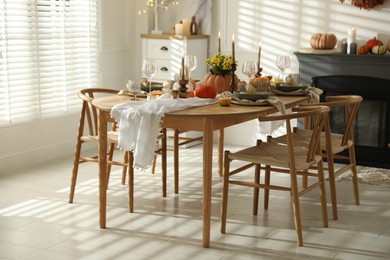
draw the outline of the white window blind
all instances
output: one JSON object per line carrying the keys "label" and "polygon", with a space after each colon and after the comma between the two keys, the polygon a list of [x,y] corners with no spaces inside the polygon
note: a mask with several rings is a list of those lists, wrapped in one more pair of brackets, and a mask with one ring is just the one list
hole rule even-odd
{"label": "white window blind", "polygon": [[0,109],[0,127],[45,118],[65,115],[79,110],[81,102],[77,96],[77,90],[88,87],[97,85],[98,59],[97,0],[1,0],[0,5]]}

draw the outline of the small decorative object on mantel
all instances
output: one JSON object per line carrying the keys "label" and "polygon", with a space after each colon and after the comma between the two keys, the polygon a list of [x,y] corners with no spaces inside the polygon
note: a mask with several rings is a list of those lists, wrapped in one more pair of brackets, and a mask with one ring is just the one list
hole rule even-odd
{"label": "small decorative object on mantel", "polygon": [[[349,0],[350,4],[353,6],[357,7],[361,9],[367,9],[367,10],[375,7],[378,5],[383,5],[385,1],[386,0]],[[346,1],[344,0],[339,0],[339,2],[343,3]]]}
{"label": "small decorative object on mantel", "polygon": [[319,49],[323,50],[332,49],[336,46],[337,42],[337,37],[333,34],[327,34],[317,33],[313,35],[312,36],[310,42],[312,48],[315,49]]}
{"label": "small decorative object on mantel", "polygon": [[387,49],[389,53],[390,51],[390,38],[387,43]]}
{"label": "small decorative object on mantel", "polygon": [[198,35],[198,30],[199,32],[198,26],[196,21],[196,17],[194,16],[192,16],[192,20],[190,26],[190,34],[193,35]]}
{"label": "small decorative object on mantel", "polygon": [[366,40],[365,46],[370,50],[368,51],[372,52],[372,48],[375,46],[379,45],[383,45],[383,43],[375,37],[372,37],[374,38],[368,40],[367,42]]}

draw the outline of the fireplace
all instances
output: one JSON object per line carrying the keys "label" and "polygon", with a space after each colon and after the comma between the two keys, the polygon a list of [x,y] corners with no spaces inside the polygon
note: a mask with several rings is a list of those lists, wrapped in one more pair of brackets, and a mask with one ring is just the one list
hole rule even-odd
{"label": "fireplace", "polygon": [[[303,82],[315,86],[324,90],[323,98],[329,95],[349,95],[353,94],[362,96],[363,100],[358,113],[354,127],[354,132],[356,155],[358,165],[363,165],[386,168],[390,168],[390,72],[390,55],[384,55],[379,56],[373,55],[347,55],[335,54],[321,55],[296,53],[299,61],[301,78]],[[332,111],[330,117],[333,132],[337,130],[338,121],[343,119],[343,113],[340,111]]]}
{"label": "fireplace", "polygon": [[[375,166],[385,168],[390,168],[390,149],[388,145],[390,144],[390,80],[385,79],[361,76],[341,75],[334,75],[330,76],[325,76],[313,77],[312,85],[325,90],[321,98],[323,100],[326,96],[333,95],[346,95],[355,94],[363,97],[363,102],[361,103],[353,129],[354,135],[357,164],[362,165]],[[338,126],[343,124],[344,115],[342,111],[333,109],[330,114],[330,122],[332,127],[332,131],[339,132]]]}

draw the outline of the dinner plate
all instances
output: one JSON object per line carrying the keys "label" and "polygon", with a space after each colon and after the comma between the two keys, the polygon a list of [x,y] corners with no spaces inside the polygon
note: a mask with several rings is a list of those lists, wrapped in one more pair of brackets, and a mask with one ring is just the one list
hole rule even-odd
{"label": "dinner plate", "polygon": [[246,92],[235,92],[233,95],[237,98],[242,100],[243,99],[247,100],[254,101],[261,99],[267,99],[269,97],[269,93],[263,92],[248,93]]}
{"label": "dinner plate", "polygon": [[300,84],[291,84],[293,85],[287,84],[279,83],[275,85],[276,90],[278,90],[284,92],[291,92],[299,90],[304,90],[308,88],[308,85]]}

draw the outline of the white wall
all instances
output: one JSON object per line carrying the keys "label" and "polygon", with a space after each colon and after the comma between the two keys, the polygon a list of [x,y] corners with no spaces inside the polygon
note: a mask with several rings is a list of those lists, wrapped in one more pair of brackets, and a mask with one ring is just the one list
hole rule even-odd
{"label": "white wall", "polygon": [[[310,36],[317,32],[334,32],[340,40],[345,38],[348,28],[357,28],[358,39],[363,40],[373,37],[380,33],[390,35],[390,0],[386,4],[372,10],[360,10],[347,4],[341,4],[336,0],[313,1],[287,0],[276,1],[272,0],[212,0],[212,6],[210,45],[210,55],[215,54],[217,47],[217,36],[219,29],[222,34],[222,52],[229,53],[231,45],[231,35],[235,33],[237,41],[236,55],[239,62],[252,58],[257,52],[257,43],[261,40],[263,45],[262,58],[262,66],[266,74],[279,75],[274,63],[275,58],[278,53],[288,53],[294,58],[292,53],[299,48],[308,47]],[[141,77],[141,45],[140,34],[149,32],[153,24],[153,17],[146,15],[137,16],[138,10],[146,9],[146,3],[142,0],[100,0],[102,21],[101,28],[101,44],[100,48],[101,70],[100,79],[103,87],[118,88],[123,88],[127,79]],[[15,167],[22,167],[33,163],[37,163],[67,155],[73,154],[78,115],[71,115],[63,118],[38,121],[27,124],[0,128],[0,173],[4,173]],[[241,145],[252,144],[256,136],[250,134],[258,132],[256,120],[226,130],[226,142]],[[298,72],[298,64],[295,60],[290,72]],[[242,139],[243,133],[249,137]],[[240,139],[236,139],[239,132]]]}

